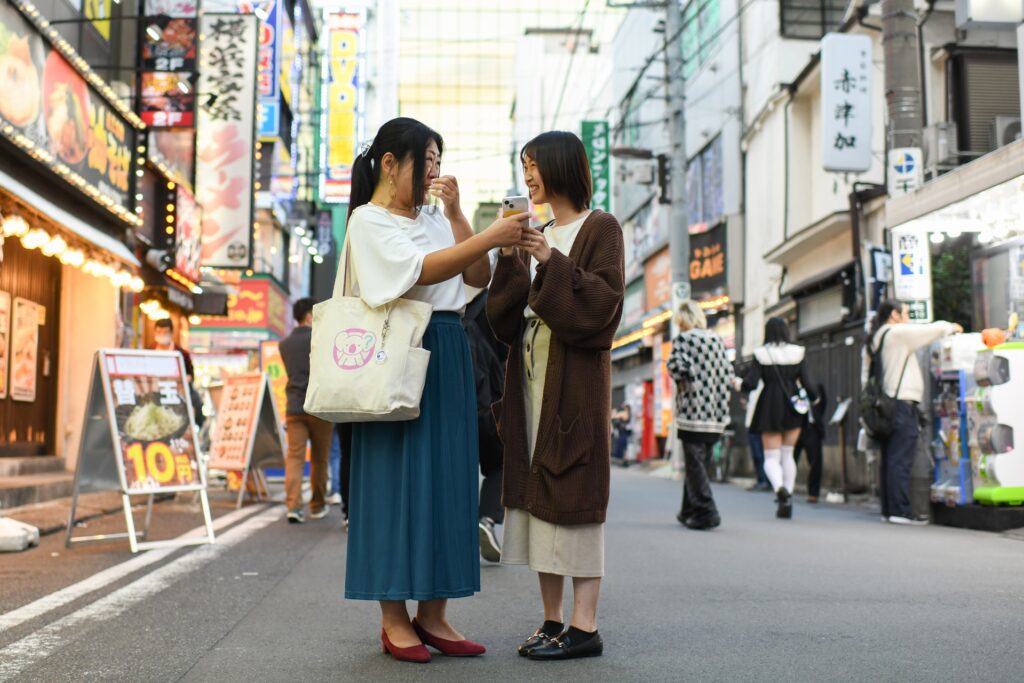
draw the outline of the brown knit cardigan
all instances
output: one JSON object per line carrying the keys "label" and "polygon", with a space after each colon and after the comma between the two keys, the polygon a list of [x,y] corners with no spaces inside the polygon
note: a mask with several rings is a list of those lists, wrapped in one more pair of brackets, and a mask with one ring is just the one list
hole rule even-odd
{"label": "brown knit cardigan", "polygon": [[[487,314],[497,338],[510,346],[503,399],[492,406],[504,446],[503,505],[528,511],[538,518],[558,525],[604,523],[609,496],[611,373],[610,347],[621,317],[624,292],[624,250],[621,226],[613,215],[595,209],[584,222],[568,256],[554,249],[547,264],[539,266],[531,284],[528,255],[520,250],[499,259],[487,302]],[[552,330],[540,420],[532,466],[528,452],[522,340],[526,324],[524,313],[527,304]]]}

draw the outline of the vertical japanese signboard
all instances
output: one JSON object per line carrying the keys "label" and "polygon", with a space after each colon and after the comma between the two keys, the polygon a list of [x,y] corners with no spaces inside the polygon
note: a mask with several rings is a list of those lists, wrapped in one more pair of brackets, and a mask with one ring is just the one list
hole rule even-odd
{"label": "vertical japanese signboard", "polygon": [[141,117],[149,127],[190,127],[194,125],[195,85],[193,81],[197,54],[197,4],[192,0],[148,0],[145,4],[145,16],[141,38],[141,58],[143,70],[141,77]]}
{"label": "vertical japanese signboard", "polygon": [[279,65],[280,60],[281,26],[282,16],[286,15],[278,0],[271,0],[263,4],[263,8],[266,13],[266,19],[260,23],[259,36],[258,92],[259,98],[259,110],[258,133],[261,140],[279,137],[281,115]]}
{"label": "vertical japanese signboard", "polygon": [[201,245],[201,209],[196,203],[193,195],[185,186],[180,185],[176,186],[176,219],[175,270],[193,282],[199,282],[201,278],[200,269]]}
{"label": "vertical japanese signboard", "polygon": [[17,297],[14,302],[11,348],[11,365],[10,396],[13,401],[34,402],[36,398],[38,373],[39,326],[45,315],[45,309],[39,304],[30,300]]}
{"label": "vertical japanese signboard", "polygon": [[930,268],[930,254],[927,235],[915,233],[894,231],[892,235],[894,252],[893,257],[893,271],[895,298],[908,304],[910,319],[915,322],[930,322],[932,317],[932,288]]}
{"label": "vertical japanese signboard", "polygon": [[204,208],[202,226],[202,265],[223,268],[247,268],[251,266],[256,102],[258,19],[253,15],[221,14],[204,14],[200,20],[200,32],[204,37],[200,50],[201,73],[199,91],[204,94],[198,111],[196,184],[198,201]]}
{"label": "vertical japanese signboard", "polygon": [[327,202],[348,202],[351,190],[351,173],[356,151],[357,117],[359,104],[359,68],[360,30],[362,26],[362,15],[355,13],[335,13],[327,16],[328,49],[325,58],[327,67],[324,71],[324,105],[326,112],[326,135],[324,139],[326,161],[321,195]]}
{"label": "vertical japanese signboard", "polygon": [[821,102],[823,165],[825,170],[835,172],[864,172],[872,167],[871,144],[872,140],[871,105],[872,42],[870,36],[830,33],[821,40]]}
{"label": "vertical japanese signboard", "polygon": [[593,192],[591,208],[610,211],[610,182],[608,136],[608,121],[582,121],[582,140],[590,163],[593,187]]}
{"label": "vertical japanese signboard", "polygon": [[[176,352],[101,349],[97,353],[83,425],[75,478],[75,487],[68,528],[67,543],[128,537],[133,551],[150,547],[213,542],[213,532],[206,492],[205,474],[199,462],[193,411],[182,356]],[[207,532],[205,537],[141,543],[135,531],[129,496],[176,492],[199,491]],[[75,512],[79,493],[113,490],[122,492],[128,533],[73,539]]]}
{"label": "vertical japanese signboard", "polygon": [[9,346],[11,311],[11,296],[9,292],[4,291],[0,291],[0,399],[6,398],[8,392]]}

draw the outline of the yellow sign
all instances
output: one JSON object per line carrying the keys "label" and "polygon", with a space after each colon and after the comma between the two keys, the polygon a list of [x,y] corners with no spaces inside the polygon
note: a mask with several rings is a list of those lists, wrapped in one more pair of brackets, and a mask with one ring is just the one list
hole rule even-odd
{"label": "yellow sign", "polygon": [[355,154],[355,145],[358,86],[357,76],[360,14],[340,13],[331,16],[329,26],[329,50],[330,60],[326,72],[328,121],[327,164],[324,196],[329,201],[347,201],[351,187],[351,169]]}
{"label": "yellow sign", "polygon": [[84,16],[90,20],[95,28],[105,40],[110,41],[110,21],[112,6],[112,0],[84,0],[83,9]]}

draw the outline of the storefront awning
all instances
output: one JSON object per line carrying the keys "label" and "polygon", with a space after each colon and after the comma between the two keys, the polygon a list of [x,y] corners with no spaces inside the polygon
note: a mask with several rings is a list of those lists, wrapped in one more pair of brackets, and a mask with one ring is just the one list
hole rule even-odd
{"label": "storefront awning", "polygon": [[25,203],[82,239],[103,250],[124,263],[139,268],[141,264],[122,242],[96,228],[39,194],[0,169],[0,186]]}

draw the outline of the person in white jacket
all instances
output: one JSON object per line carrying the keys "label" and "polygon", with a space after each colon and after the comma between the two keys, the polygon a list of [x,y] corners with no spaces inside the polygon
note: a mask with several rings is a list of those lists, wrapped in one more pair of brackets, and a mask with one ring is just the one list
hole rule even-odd
{"label": "person in white jacket", "polygon": [[[883,521],[895,524],[916,525],[927,524],[929,519],[915,517],[912,513],[910,501],[910,471],[916,452],[920,429],[920,405],[924,396],[924,377],[916,356],[918,350],[941,338],[964,331],[959,324],[942,321],[925,324],[907,324],[909,320],[907,305],[889,300],[879,305],[867,344],[871,351],[879,354],[882,370],[882,389],[888,395],[897,398],[898,404],[893,432],[881,443],[882,457],[880,468],[879,494]],[[863,366],[863,380],[867,379],[868,363],[865,359]]]}

